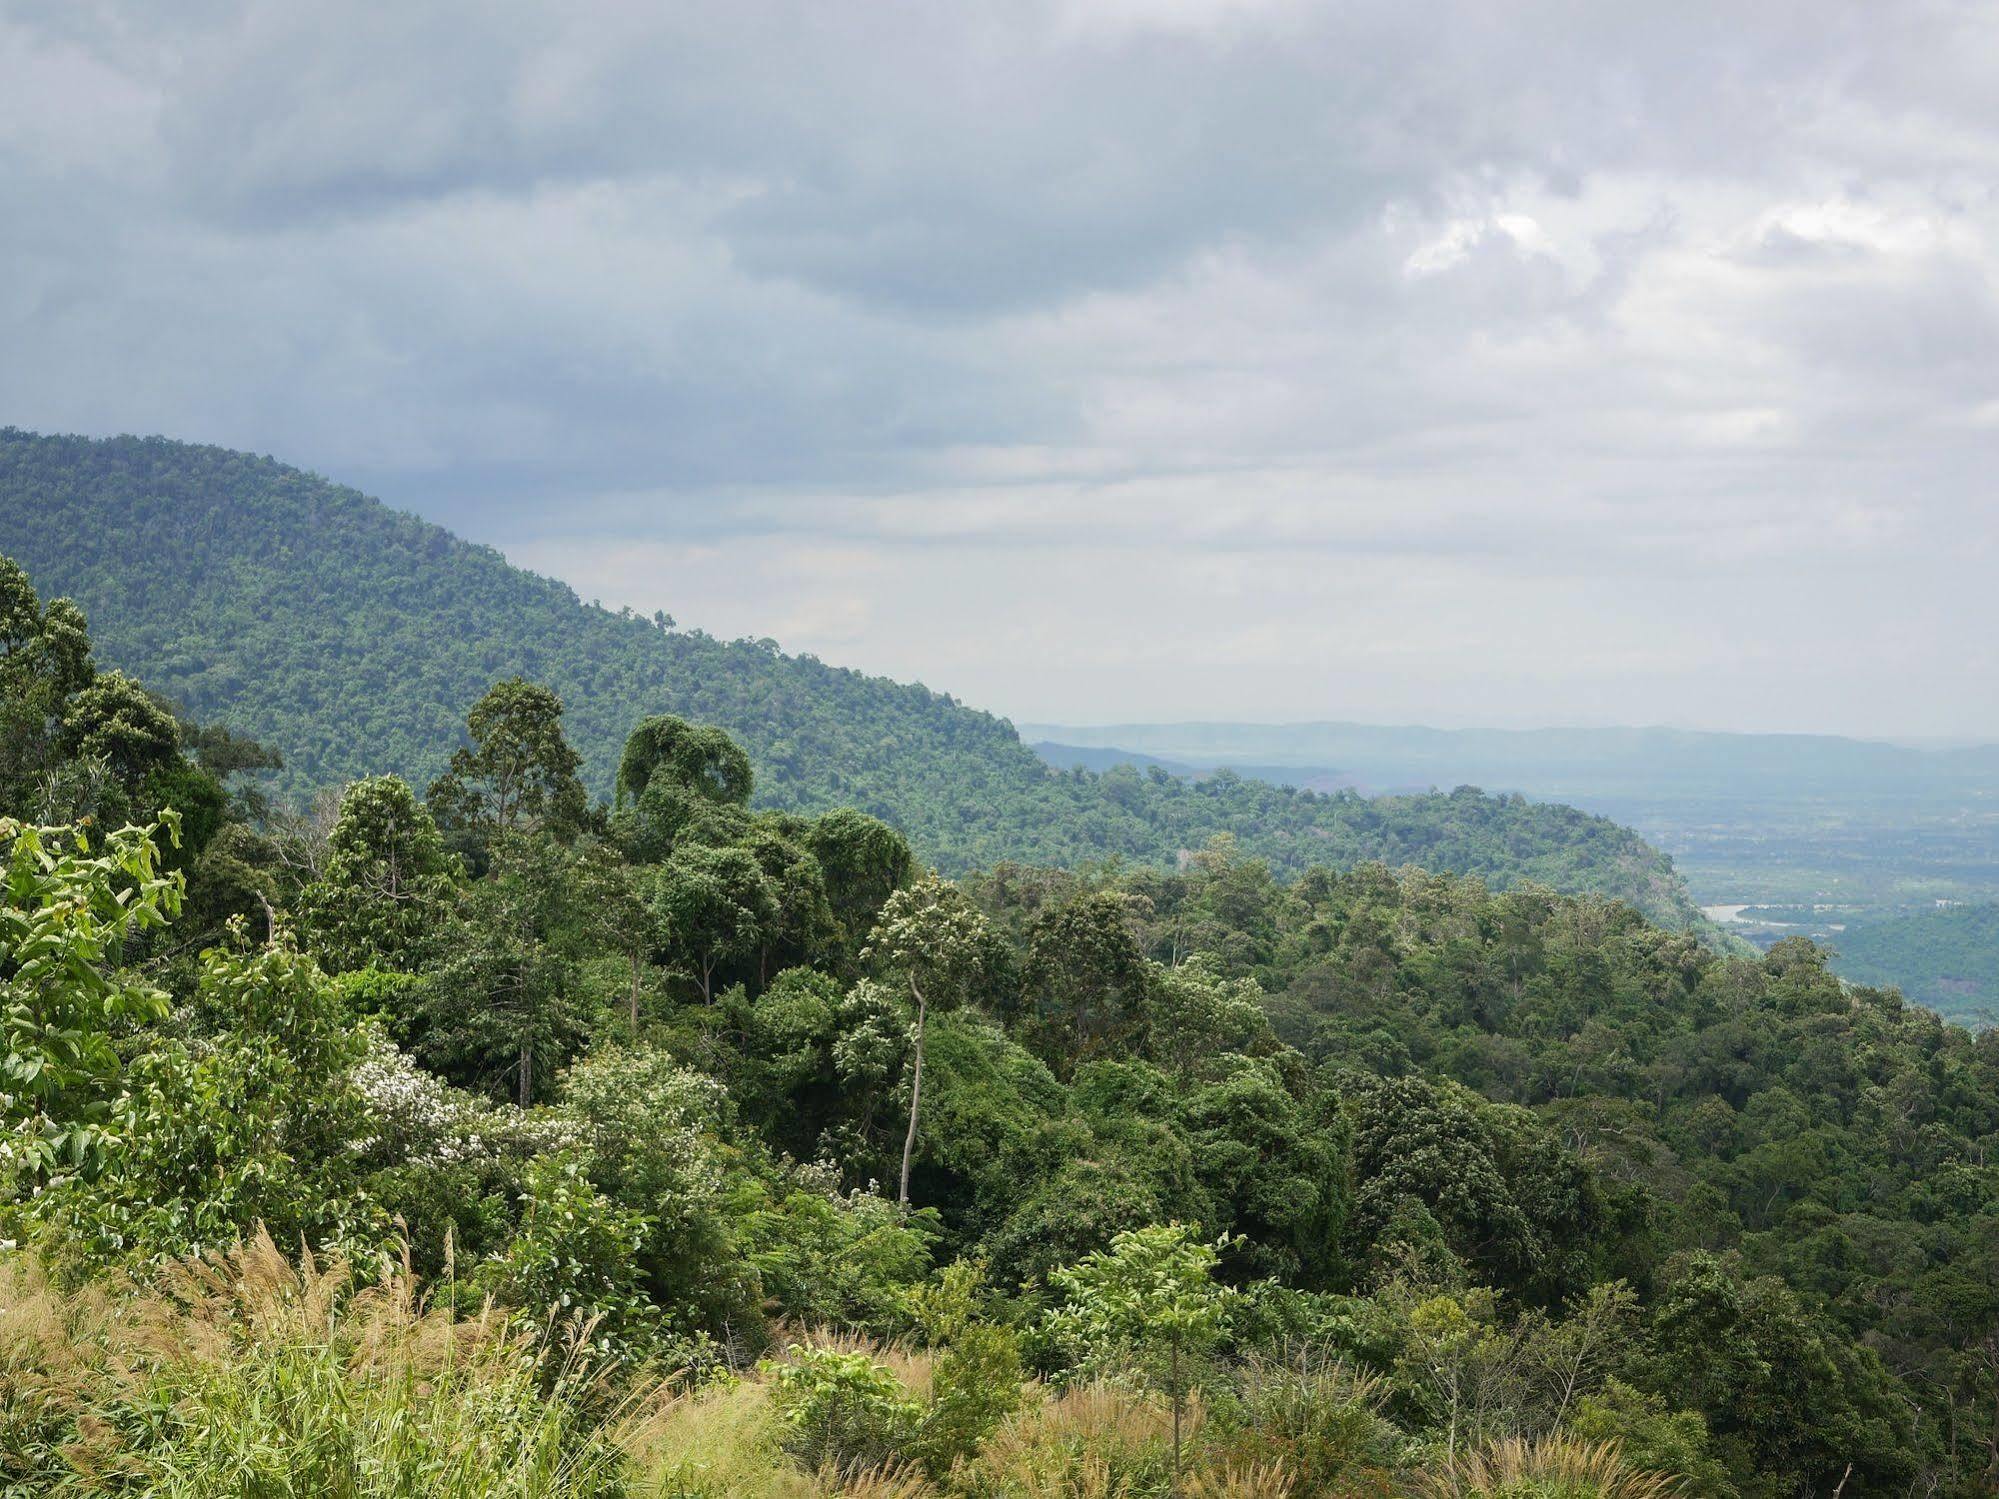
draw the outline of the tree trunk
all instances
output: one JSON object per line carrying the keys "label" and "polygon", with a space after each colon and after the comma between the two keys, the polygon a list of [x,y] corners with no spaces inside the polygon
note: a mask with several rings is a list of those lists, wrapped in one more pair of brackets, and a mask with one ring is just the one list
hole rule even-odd
{"label": "tree trunk", "polygon": [[533,1058],[533,1041],[523,1041],[520,1051],[518,1093],[518,1105],[524,1109],[530,1106],[531,1098]]}
{"label": "tree trunk", "polygon": [[927,1013],[927,1002],[911,978],[910,988],[918,1004],[918,1010],[910,1112],[901,1165],[899,1203],[907,1207],[909,1200],[909,1186],[914,1146],[917,1132],[921,1093]]}
{"label": "tree trunk", "polygon": [[635,951],[628,954],[630,969],[630,984],[629,1007],[630,1026],[635,1039],[638,1031],[641,987],[641,971],[639,957]]}

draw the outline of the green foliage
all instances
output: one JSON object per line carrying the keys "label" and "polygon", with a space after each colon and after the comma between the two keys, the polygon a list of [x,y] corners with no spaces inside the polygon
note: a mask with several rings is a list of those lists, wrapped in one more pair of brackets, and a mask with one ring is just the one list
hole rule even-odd
{"label": "green foliage", "polygon": [[1256,1354],[1247,1360],[1236,1381],[1234,1399],[1221,1411],[1222,1445],[1235,1467],[1277,1463],[1303,1494],[1364,1491],[1370,1477],[1377,1482],[1401,1461],[1403,1436],[1382,1411],[1386,1395],[1382,1380],[1303,1347],[1276,1355]]}
{"label": "green foliage", "polygon": [[179,909],[183,880],[159,871],[159,841],[178,838],[172,815],[149,829],[128,828],[112,833],[96,853],[85,829],[31,826],[0,817],[0,852],[6,860],[6,901],[0,908],[0,1029],[7,1045],[0,1063],[0,1115],[8,1134],[0,1152],[4,1175],[38,1183],[59,1172],[95,1174],[117,1141],[112,1118],[122,1066],[113,1042],[122,1030],[163,1017],[167,996],[118,964],[127,938],[165,922]]}
{"label": "green foliage", "polygon": [[[181,797],[215,832],[189,871],[184,925],[161,933],[178,887],[137,829],[111,838],[9,825],[9,1066],[52,1089],[42,1104],[10,1084],[10,1110],[99,1134],[81,1169],[15,1170],[6,1225],[72,1275],[107,1260],[147,1277],[209,1277],[265,1224],[288,1241],[375,1258],[385,1246],[457,1307],[499,1298],[489,1322],[540,1329],[510,1355],[551,1390],[583,1364],[602,1369],[600,1414],[672,1370],[678,1391],[564,1453],[714,1419],[745,1444],[709,1465],[637,1464],[672,1492],[1023,1495],[1053,1491],[1649,1494],[1682,1480],[1709,1494],[1987,1493],[1999,1301],[1999,1038],[1948,1027],[1889,993],[1844,986],[1809,942],[1724,957],[1616,902],[1365,863],[1285,880],[1224,836],[1174,867],[999,868],[956,884],[916,875],[900,836],[871,816],[749,809],[747,768],[725,737],[656,719],[635,741],[631,795],[611,820],[500,812],[487,747],[560,744],[552,697],[509,683],[440,797],[471,857],[461,863],[405,784],[358,782],[343,810],[245,824],[249,798],[194,794],[258,753],[184,724],[133,795]],[[108,1341],[79,1332],[0,1345],[0,1464],[30,1450],[32,1473],[139,1418],[75,1369]],[[745,1376],[782,1325],[824,1327],[846,1365]],[[149,1461],[209,1474],[223,1437],[154,1414]],[[123,790],[109,737],[44,774],[107,805]],[[219,1389],[278,1408],[261,1371],[303,1366],[238,1340]],[[9,594],[26,663],[67,615]],[[53,737],[72,701],[24,664],[19,702],[55,702],[40,728]],[[300,1472],[323,1479],[322,1446],[348,1437],[303,1424]],[[125,695],[139,756],[152,698]],[[1023,1363],[1064,1379],[1052,1399],[1022,1381]],[[261,1455],[284,1424],[236,1422]],[[228,1410],[174,1384],[175,1410]],[[901,1148],[903,1202],[880,1192]],[[779,1459],[786,1432],[813,1471]]]}
{"label": "green foliage", "polygon": [[1869,1351],[1851,1345],[1773,1278],[1744,1279],[1735,1265],[1710,1254],[1694,1254],[1664,1290],[1650,1318],[1656,1355],[1649,1377],[1657,1390],[1704,1413],[1719,1443],[1762,1474],[1797,1474],[1814,1487],[1832,1487],[1851,1463],[1869,1485],[1891,1486],[1908,1482],[1914,1449],[1906,1409],[1896,1401],[1887,1372]]}
{"label": "green foliage", "polygon": [[469,712],[466,726],[471,745],[454,750],[447,772],[431,785],[426,801],[440,828],[465,834],[482,844],[494,838],[545,828],[558,833],[574,833],[584,820],[588,799],[578,775],[581,759],[565,740],[561,726],[562,704],[548,689],[515,677],[494,684]]}
{"label": "green foliage", "polygon": [[1183,1466],[1183,1422],[1189,1387],[1221,1333],[1232,1291],[1212,1279],[1222,1247],[1201,1242],[1188,1227],[1173,1222],[1120,1233],[1109,1247],[1050,1277],[1065,1299],[1046,1319],[1051,1340],[1071,1350],[1080,1371],[1096,1375],[1135,1373],[1163,1387],[1173,1405],[1172,1460],[1176,1489]]}
{"label": "green foliage", "polygon": [[904,1330],[908,1323],[907,1293],[930,1271],[936,1234],[934,1219],[922,1214],[909,1214],[869,1190],[839,1193],[824,1171],[807,1168],[780,1172],[742,1199],[741,1234],[745,1260],[755,1272],[773,1315],[792,1322],[821,1320],[884,1337]]}
{"label": "green foliage", "polygon": [[1353,1076],[1340,1079],[1353,1129],[1355,1249],[1367,1244],[1384,1268],[1412,1255],[1432,1273],[1452,1278],[1460,1265],[1476,1270],[1483,1280],[1545,1297],[1588,1280],[1599,1256],[1603,1214],[1597,1189],[1585,1168],[1561,1150],[1525,1111],[1492,1105],[1459,1085],[1412,1078],[1382,1079]]}
{"label": "green foliage", "polygon": [[1961,1022],[1991,1024],[1999,1019],[1999,903],[1956,906],[1887,919],[1848,925],[1836,935],[1832,968],[1842,976],[1858,983],[1899,987],[1909,998]]}
{"label": "green foliage", "polygon": [[903,977],[917,1007],[910,1077],[910,1107],[901,1160],[898,1201],[908,1203],[912,1165],[919,1127],[928,1014],[932,1001],[946,1011],[982,989],[1004,962],[1003,950],[983,916],[957,888],[932,876],[893,894],[882,909],[862,956]]}
{"label": "green foliage", "polygon": [[579,1347],[614,1358],[642,1360],[659,1353],[667,1338],[666,1316],[644,1292],[638,1262],[648,1243],[650,1224],[641,1212],[615,1204],[591,1183],[587,1155],[567,1152],[537,1158],[530,1166],[523,1187],[519,1228],[502,1252],[479,1267],[476,1286],[553,1332],[566,1357]]}
{"label": "green foliage", "polygon": [[658,951],[683,961],[704,1002],[713,1003],[715,973],[720,966],[747,957],[781,931],[780,889],[748,849],[691,843],[675,849],[651,875],[644,893]]}
{"label": "green foliage", "polygon": [[978,1300],[985,1267],[962,1260],[944,1270],[935,1282],[912,1291],[909,1301],[918,1328],[933,1347],[930,1400],[914,1450],[922,1464],[940,1477],[977,1453],[996,1428],[1024,1404],[1021,1384],[1023,1369],[1019,1338],[1011,1327],[991,1320]]}
{"label": "green foliage", "polygon": [[686,1326],[715,1331],[756,1321],[755,1282],[744,1276],[731,1194],[733,1170],[720,1137],[727,1100],[715,1082],[678,1064],[661,1051],[610,1048],[584,1057],[566,1076],[563,1092],[564,1109],[579,1124],[591,1180],[612,1204],[642,1216],[642,1230],[628,1252],[649,1298],[656,1305],[673,1308]]}
{"label": "green foliage", "polygon": [[63,766],[62,738],[71,698],[91,685],[95,675],[90,639],[82,612],[68,599],[56,598],[44,605],[24,570],[13,559],[0,555],[0,810],[53,820],[87,810],[89,782],[102,774],[102,767]]}
{"label": "green foliage", "polygon": [[456,862],[447,851],[432,818],[405,781],[392,775],[354,781],[341,797],[338,817],[328,837],[323,873],[302,893],[301,901],[312,944],[333,972],[368,967],[412,969],[422,962],[455,895]]}
{"label": "green foliage", "polygon": [[551,1097],[556,1073],[579,1048],[586,1032],[573,948],[586,938],[588,918],[577,906],[583,891],[573,872],[576,857],[544,833],[511,835],[494,848],[490,874],[458,896],[452,914],[422,936],[429,950],[437,955],[415,991],[414,1015],[407,1018],[408,1043],[419,1058],[456,1083],[499,1097],[513,1097],[522,1107]]}
{"label": "green foliage", "polygon": [[1734,1499],[1737,1490],[1724,1465],[1713,1454],[1706,1422],[1698,1411],[1671,1409],[1663,1397],[1648,1395],[1613,1377],[1600,1392],[1582,1397],[1570,1428],[1577,1437],[1588,1442],[1617,1442],[1628,1463],[1641,1470],[1666,1474],[1679,1480],[1688,1499]]}
{"label": "green foliage", "polygon": [[810,1471],[829,1470],[846,1478],[882,1467],[915,1441],[923,1420],[923,1409],[892,1372],[865,1353],[794,1345],[773,1372],[774,1404],[783,1427],[785,1451]]}
{"label": "green foliage", "polygon": [[1056,1272],[1050,1279],[1065,1295],[1064,1303],[1048,1317],[1049,1331],[1057,1341],[1073,1349],[1078,1368],[1091,1373],[1119,1372],[1135,1359],[1143,1362],[1161,1347],[1193,1353],[1212,1344],[1220,1335],[1231,1291],[1212,1280],[1219,1258],[1218,1247],[1200,1240],[1188,1226],[1165,1223],[1119,1234],[1108,1250],[1095,1252],[1074,1266]]}
{"label": "green foliage", "polygon": [[627,737],[617,771],[618,805],[639,801],[655,782],[692,798],[729,805],[747,803],[755,781],[749,757],[722,728],[694,724],[673,715],[660,715],[643,720]]}
{"label": "green foliage", "polygon": [[260,1225],[292,1242],[365,1242],[382,1227],[360,1185],[355,1156],[366,1127],[363,1106],[348,1073],[363,1051],[330,986],[310,958],[283,942],[263,948],[231,947],[206,951],[191,1011],[195,1033],[153,1045],[132,1061],[117,1112],[120,1145],[114,1169],[95,1181],[67,1180],[39,1194],[29,1206],[29,1223],[62,1257],[90,1261],[172,1259],[225,1247]]}

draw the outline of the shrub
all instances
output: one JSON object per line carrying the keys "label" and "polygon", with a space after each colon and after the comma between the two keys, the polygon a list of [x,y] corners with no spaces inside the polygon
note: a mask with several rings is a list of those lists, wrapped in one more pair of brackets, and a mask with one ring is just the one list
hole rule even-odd
{"label": "shrub", "polygon": [[1084,1494],[1096,1499],[1154,1499],[1167,1494],[1172,1480],[1171,1415],[1162,1403],[1134,1391],[1097,1384],[1074,1386],[1052,1399],[1036,1400],[1002,1423],[974,1460],[961,1465],[953,1479],[976,1499],[1071,1499]]}
{"label": "shrub", "polygon": [[829,1469],[844,1477],[890,1466],[916,1443],[925,1411],[892,1372],[867,1354],[793,1345],[788,1352],[789,1362],[775,1367],[773,1375],[775,1407],[783,1427],[783,1449],[808,1470]]}
{"label": "shrub", "polygon": [[476,1285],[566,1338],[573,1348],[588,1348],[622,1361],[644,1360],[661,1352],[667,1330],[661,1313],[640,1289],[636,1262],[645,1242],[646,1224],[640,1215],[612,1204],[592,1186],[580,1152],[539,1158],[529,1169],[520,1228],[505,1250],[479,1268]]}
{"label": "shrub", "polygon": [[1243,1471],[1253,1467],[1279,1466],[1304,1494],[1318,1494],[1341,1484],[1378,1481],[1396,1460],[1400,1434],[1380,1413],[1387,1394],[1380,1377],[1358,1373],[1338,1361],[1305,1354],[1293,1360],[1251,1357],[1237,1375],[1236,1400],[1227,1417],[1228,1434],[1218,1445],[1229,1466]]}

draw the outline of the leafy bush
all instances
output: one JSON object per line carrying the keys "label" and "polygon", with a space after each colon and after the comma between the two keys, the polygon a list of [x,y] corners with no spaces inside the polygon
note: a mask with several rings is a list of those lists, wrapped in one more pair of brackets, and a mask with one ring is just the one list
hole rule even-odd
{"label": "leafy bush", "polygon": [[667,1338],[666,1312],[643,1293],[637,1260],[647,1244],[648,1225],[643,1215],[612,1203],[590,1182],[587,1157],[578,1151],[540,1157],[527,1170],[519,1229],[503,1251],[478,1269],[475,1284],[567,1340],[572,1349],[583,1349],[619,1360],[642,1360],[659,1354]]}
{"label": "leafy bush", "polygon": [[808,1470],[830,1469],[845,1478],[887,1466],[913,1445],[921,1428],[925,1410],[893,1373],[866,1353],[793,1345],[773,1372],[775,1410],[783,1426],[783,1449]]}
{"label": "leafy bush", "polygon": [[1238,1469],[1279,1467],[1305,1495],[1335,1491],[1341,1485],[1357,1485],[1362,1478],[1384,1483],[1403,1457],[1401,1435],[1382,1413],[1387,1393],[1378,1377],[1359,1373],[1337,1361],[1302,1350],[1290,1357],[1252,1356],[1236,1374],[1233,1401],[1221,1408],[1215,1424],[1223,1429],[1214,1444],[1230,1465]]}

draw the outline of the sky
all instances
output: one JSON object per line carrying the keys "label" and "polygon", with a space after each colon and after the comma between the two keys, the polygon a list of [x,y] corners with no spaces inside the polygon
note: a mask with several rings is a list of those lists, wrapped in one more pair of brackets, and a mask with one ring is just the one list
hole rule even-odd
{"label": "sky", "polygon": [[0,422],[46,431],[158,433],[271,453],[426,516],[600,600],[939,688],[1025,722],[1348,719],[1452,726],[1629,723],[1910,737],[1999,736],[1999,5],[1900,0],[1296,4],[1293,0],[1059,0],[1029,4],[617,3],[0,0]]}

